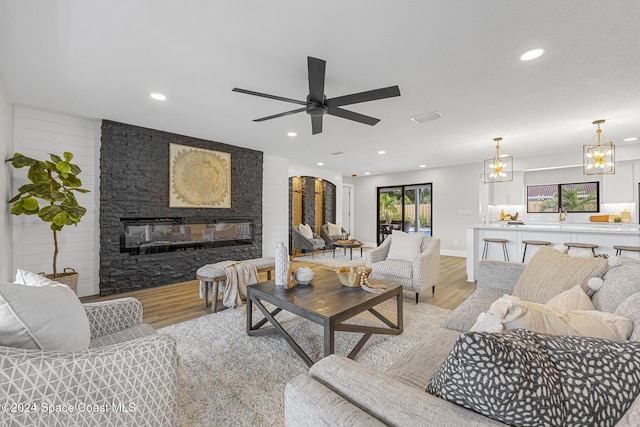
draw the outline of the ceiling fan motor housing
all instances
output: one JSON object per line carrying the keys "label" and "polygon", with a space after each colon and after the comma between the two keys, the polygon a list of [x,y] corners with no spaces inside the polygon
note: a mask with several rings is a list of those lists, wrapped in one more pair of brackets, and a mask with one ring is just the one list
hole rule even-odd
{"label": "ceiling fan motor housing", "polygon": [[316,116],[321,116],[327,114],[329,108],[324,105],[316,102],[311,102],[307,105],[306,110],[306,111],[309,115]]}

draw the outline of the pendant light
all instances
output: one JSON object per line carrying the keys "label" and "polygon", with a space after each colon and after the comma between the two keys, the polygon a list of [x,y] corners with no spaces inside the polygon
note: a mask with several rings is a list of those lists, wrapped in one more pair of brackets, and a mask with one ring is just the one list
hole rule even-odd
{"label": "pendant light", "polygon": [[508,182],[513,180],[513,157],[505,154],[500,154],[500,142],[503,139],[499,137],[494,139],[496,144],[496,148],[494,156],[484,161],[484,182],[487,183]]}
{"label": "pendant light", "polygon": [[[583,145],[583,172],[585,175],[608,174],[615,174],[615,146],[602,132],[600,125],[606,120],[597,120],[592,123],[597,126],[596,135],[589,145]],[[602,138],[604,138],[605,143],[602,143]]]}

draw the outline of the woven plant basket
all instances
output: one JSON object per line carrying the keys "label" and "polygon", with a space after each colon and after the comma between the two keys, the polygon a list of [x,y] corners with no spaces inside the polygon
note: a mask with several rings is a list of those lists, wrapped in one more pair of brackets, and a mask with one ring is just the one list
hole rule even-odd
{"label": "woven plant basket", "polygon": [[79,273],[72,268],[64,268],[64,273],[58,273],[57,275],[40,273],[42,275],[51,280],[53,280],[68,286],[77,294],[77,287],[78,283]]}

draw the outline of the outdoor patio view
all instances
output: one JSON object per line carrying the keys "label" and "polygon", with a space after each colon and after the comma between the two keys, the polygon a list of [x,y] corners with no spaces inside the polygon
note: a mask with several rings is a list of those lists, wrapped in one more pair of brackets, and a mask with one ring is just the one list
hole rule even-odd
{"label": "outdoor patio view", "polygon": [[405,231],[409,233],[420,232],[428,236],[432,235],[432,184],[417,184],[412,185],[389,187],[382,187],[378,188],[378,243],[381,243],[387,235],[391,233],[393,229]]}

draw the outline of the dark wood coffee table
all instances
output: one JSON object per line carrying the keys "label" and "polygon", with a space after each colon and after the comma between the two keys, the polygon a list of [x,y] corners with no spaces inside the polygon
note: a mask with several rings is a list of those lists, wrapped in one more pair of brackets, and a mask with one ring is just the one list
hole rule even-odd
{"label": "dark wood coffee table", "polygon": [[[324,330],[324,357],[334,353],[334,335],[336,331],[358,332],[364,335],[347,356],[353,359],[373,334],[398,335],[403,332],[402,286],[398,284],[388,285],[387,289],[381,293],[377,294],[367,292],[358,287],[353,288],[341,285],[334,270],[317,269],[312,283],[308,285],[299,285],[292,289],[285,289],[281,286],[276,286],[273,280],[247,286],[247,332],[249,336],[281,335],[305,363],[310,367],[315,363],[302,349],[275,318],[278,313],[285,310],[323,326]],[[343,323],[365,311],[369,311],[387,327]],[[396,316],[395,323],[388,319],[375,309],[376,305],[396,297]],[[254,303],[265,317],[253,325],[253,307]],[[262,302],[273,304],[276,308],[269,312]],[[269,322],[272,327],[262,327]]]}
{"label": "dark wood coffee table", "polygon": [[362,257],[363,253],[363,249],[364,243],[358,241],[349,240],[345,241],[337,241],[333,242],[333,258],[335,258],[335,253],[336,247],[343,248],[345,256],[347,247],[350,251],[350,260],[352,260],[353,254],[353,248],[360,248],[360,256]]}

